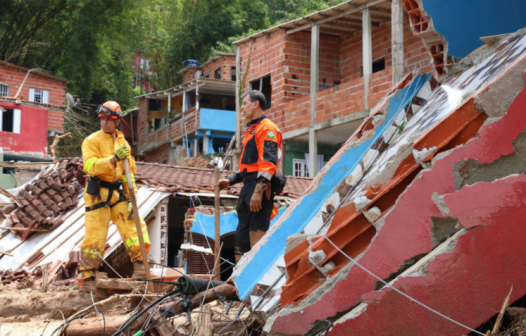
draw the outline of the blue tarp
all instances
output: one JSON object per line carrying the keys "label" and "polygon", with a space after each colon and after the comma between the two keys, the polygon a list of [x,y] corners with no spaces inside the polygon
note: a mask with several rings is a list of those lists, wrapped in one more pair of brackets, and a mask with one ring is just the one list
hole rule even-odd
{"label": "blue tarp", "polygon": [[[213,239],[215,238],[215,216],[198,213],[195,217],[195,221],[191,232],[201,234]],[[238,217],[236,212],[230,212],[232,213],[220,214],[220,232],[221,236],[235,231],[238,223]],[[286,207],[279,209],[279,213],[271,222],[271,226],[276,222],[286,209]]]}
{"label": "blue tarp", "polygon": [[435,28],[437,32],[443,34],[448,42],[449,48],[448,54],[459,57],[464,57],[479,47],[483,45],[480,37],[509,33],[513,33],[522,28],[526,27],[526,0],[507,0],[503,1],[485,0],[425,0],[423,3],[425,11],[432,17]]}

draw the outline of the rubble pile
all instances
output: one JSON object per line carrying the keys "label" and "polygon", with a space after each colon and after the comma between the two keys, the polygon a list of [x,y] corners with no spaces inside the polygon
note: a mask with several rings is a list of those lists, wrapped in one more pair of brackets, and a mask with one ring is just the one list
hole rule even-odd
{"label": "rubble pile", "polygon": [[76,207],[79,201],[79,191],[83,188],[81,184],[77,183],[75,178],[77,173],[81,167],[82,163],[80,159],[64,159],[58,161],[43,172],[39,174],[38,178],[26,184],[19,191],[18,196],[13,199],[15,207],[9,206],[4,207],[0,210],[13,229],[9,230],[23,241],[39,230],[43,232],[53,231],[64,222],[63,214]]}
{"label": "rubble pile", "polygon": [[521,239],[526,233],[521,219],[526,215],[526,171],[524,163],[526,152],[526,89],[526,28],[514,34],[502,36],[474,52],[455,66],[455,72],[436,79],[426,74],[411,74],[402,79],[371,112],[362,125],[317,176],[304,196],[293,204],[236,268],[233,277],[241,299],[257,302],[253,310],[266,317],[263,331],[273,334],[310,334],[329,324],[328,335],[380,335],[388,333],[395,335],[438,335],[483,334],[488,330],[478,330],[499,308],[510,287],[514,286],[511,303],[526,295],[526,285],[520,276],[526,272],[526,265],[521,257],[526,251]]}

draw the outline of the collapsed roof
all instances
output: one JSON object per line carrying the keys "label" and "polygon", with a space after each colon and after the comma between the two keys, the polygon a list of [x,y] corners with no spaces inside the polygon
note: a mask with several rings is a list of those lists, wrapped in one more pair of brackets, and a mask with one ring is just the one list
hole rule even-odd
{"label": "collapsed roof", "polygon": [[[406,334],[410,324],[416,334],[462,334],[472,331],[498,311],[511,285],[515,285],[511,302],[526,295],[526,283],[514,280],[526,271],[526,265],[518,259],[526,250],[516,239],[525,234],[525,227],[519,223],[526,208],[523,197],[526,187],[523,181],[525,172],[522,150],[526,124],[524,87],[526,66],[526,29],[499,39],[475,52],[451,69],[456,71],[438,81],[426,74],[411,74],[402,79],[373,111],[356,132],[321,171],[301,199],[294,203],[235,269],[233,276],[240,297],[252,301],[252,309],[268,316],[264,329],[268,333],[304,334],[323,324],[329,334],[344,334],[351,330],[356,334]],[[439,314],[453,317],[453,323]]]}

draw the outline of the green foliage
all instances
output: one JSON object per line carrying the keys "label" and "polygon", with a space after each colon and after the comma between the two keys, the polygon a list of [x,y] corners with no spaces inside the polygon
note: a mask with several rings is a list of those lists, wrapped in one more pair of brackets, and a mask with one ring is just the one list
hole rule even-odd
{"label": "green foliage", "polygon": [[[139,90],[133,90],[131,85],[134,77],[133,58],[136,51],[148,58],[156,75],[149,78],[157,89],[164,89],[180,83],[180,72],[184,59],[196,59],[203,62],[217,52],[235,52],[233,41],[280,23],[301,17],[343,2],[343,0],[117,0],[0,0],[0,59],[30,68],[39,68],[70,80],[67,91],[80,99],[81,103],[66,113],[66,130],[83,139],[90,131],[98,129],[98,122],[94,112],[96,106],[108,100],[117,100],[125,111],[137,106],[136,96],[145,93]],[[59,147],[59,152],[64,155],[74,155],[79,146],[74,141],[68,142],[69,151]]]}

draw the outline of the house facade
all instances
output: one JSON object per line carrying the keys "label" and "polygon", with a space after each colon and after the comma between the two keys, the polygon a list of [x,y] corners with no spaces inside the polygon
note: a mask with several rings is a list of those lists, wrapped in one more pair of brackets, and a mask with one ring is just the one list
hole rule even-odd
{"label": "house facade", "polygon": [[235,132],[236,123],[235,102],[235,69],[231,69],[235,63],[235,54],[218,54],[202,65],[185,67],[182,71],[183,83],[169,89],[148,94],[139,97],[137,148],[139,157],[146,162],[157,162],[167,164],[177,164],[183,159],[203,154],[211,154],[225,151],[227,146]]}
{"label": "house facade", "polygon": [[[50,159],[48,153],[48,138],[64,131],[65,97],[65,88],[68,81],[64,79],[43,72],[36,69],[29,69],[6,62],[0,60],[0,161],[39,161]],[[0,187],[11,188],[16,186],[16,181],[10,169],[0,166]]]}
{"label": "house facade", "polygon": [[444,72],[440,58],[443,54],[432,53],[429,46],[412,33],[408,15],[403,9],[401,1],[360,1],[350,1],[334,7],[260,32],[236,42],[240,72],[238,83],[242,90],[259,89],[265,94],[268,103],[266,115],[278,125],[283,134],[284,144],[283,170],[287,175],[304,176],[315,175],[330,158],[354,132],[363,120],[388,91],[405,74],[416,70],[439,75]]}

